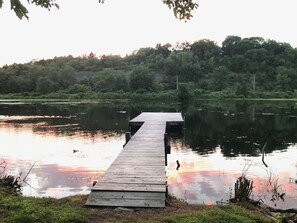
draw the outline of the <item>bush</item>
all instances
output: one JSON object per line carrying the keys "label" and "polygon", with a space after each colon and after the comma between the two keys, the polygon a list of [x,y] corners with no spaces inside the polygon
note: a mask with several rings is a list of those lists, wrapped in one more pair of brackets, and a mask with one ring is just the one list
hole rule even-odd
{"label": "bush", "polygon": [[21,182],[20,183],[20,178],[21,174],[19,174],[19,176],[6,175],[0,176],[0,187],[2,187],[6,189],[11,192],[16,193],[20,193],[22,189]]}
{"label": "bush", "polygon": [[5,160],[0,163],[0,167],[2,170],[2,172],[0,172],[0,189],[4,189],[11,193],[20,193],[22,188],[20,179],[21,173],[17,176],[9,175],[5,174],[5,172],[7,164]]}

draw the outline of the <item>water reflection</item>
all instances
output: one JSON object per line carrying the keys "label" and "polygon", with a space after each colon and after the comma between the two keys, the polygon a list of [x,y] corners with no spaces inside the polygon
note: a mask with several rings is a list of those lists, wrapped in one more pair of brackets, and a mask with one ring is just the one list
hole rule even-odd
{"label": "water reflection", "polygon": [[23,192],[24,193],[31,196],[41,196],[62,197],[77,194],[83,194],[88,193],[93,181],[97,180],[101,176],[105,169],[97,170],[90,170],[89,168],[85,167],[69,168],[71,167],[60,166],[56,164],[48,164],[46,165],[39,165],[35,166],[31,174],[30,172],[30,186],[26,186]]}
{"label": "water reflection", "polygon": [[88,193],[93,181],[97,180],[100,175],[105,171],[120,152],[124,141],[124,135],[118,134],[108,138],[105,134],[97,133],[95,138],[89,138],[84,135],[75,134],[70,137],[53,135],[51,131],[46,131],[45,134],[37,134],[33,132],[30,125],[20,128],[9,125],[5,127],[1,125],[0,131],[1,145],[2,143],[0,159],[4,159],[8,164],[7,168],[11,174],[16,174],[22,172],[22,177],[24,177],[34,163],[36,163],[26,180],[28,184],[24,183],[24,187],[23,194],[33,196],[45,196],[62,197],[79,193]]}
{"label": "water reflection", "polygon": [[[297,104],[293,102],[251,102],[202,102],[179,106],[174,104],[164,103],[157,104],[119,103],[102,104],[94,103],[0,103],[0,137],[1,141],[0,156],[0,164],[2,159],[7,160],[9,173],[27,172],[36,161],[36,163],[26,180],[31,186],[24,184],[23,194],[33,196],[44,196],[61,197],[81,193],[89,193],[92,183],[102,175],[123,148],[124,140],[124,133],[127,129],[129,120],[144,111],[182,111],[186,121],[184,139],[170,139],[171,153],[168,157],[167,178],[170,193],[191,203],[200,203],[213,204],[217,201],[229,199],[232,194],[235,181],[244,171],[254,182],[255,188],[254,199],[262,199],[273,207],[276,203],[278,208],[284,208],[295,207],[297,203],[297,148]],[[278,190],[285,193],[285,203],[280,199],[271,202],[273,184],[269,184],[269,180],[279,185]],[[262,147],[267,142],[265,161],[269,167],[265,168],[261,160]],[[177,171],[177,159],[181,165]]]}
{"label": "water reflection", "polygon": [[[185,200],[190,203],[197,203],[214,204],[218,201],[226,201],[234,195],[234,185],[238,177],[243,173],[254,182],[254,189],[253,198],[256,200],[262,199],[267,204],[281,208],[295,207],[297,202],[297,185],[291,179],[296,179],[297,173],[297,160],[291,157],[297,157],[297,144],[290,146],[285,153],[276,151],[270,154],[266,157],[266,161],[270,168],[265,168],[259,156],[248,156],[226,157],[219,146],[214,148],[211,153],[206,155],[200,154],[194,151],[189,147],[176,140],[171,142],[172,148],[172,153],[168,156],[167,179],[170,192],[179,198]],[[274,201],[271,200],[275,186],[279,193],[285,193],[285,202],[281,199]],[[176,170],[176,158],[181,164],[179,170]]]}
{"label": "water reflection", "polygon": [[297,109],[295,103],[284,104],[275,102],[274,106],[264,103],[260,104],[242,103],[235,103],[209,105],[201,103],[195,108],[190,108],[189,112],[186,116],[186,134],[185,143],[200,154],[207,154],[219,144],[222,149],[222,153],[227,157],[237,156],[241,154],[247,154],[252,156],[261,154],[262,146],[267,142],[266,152],[271,152],[277,150],[284,150],[292,143],[297,143]]}
{"label": "water reflection", "polygon": [[94,137],[98,131],[105,132],[120,133],[126,129],[129,118],[128,114],[118,112],[113,108],[107,105],[89,104],[51,104],[34,103],[30,104],[0,104],[0,123],[10,123],[20,127],[25,124],[34,124],[33,131],[38,133],[47,132],[51,132],[58,135],[66,135],[71,136],[76,133],[88,135]]}

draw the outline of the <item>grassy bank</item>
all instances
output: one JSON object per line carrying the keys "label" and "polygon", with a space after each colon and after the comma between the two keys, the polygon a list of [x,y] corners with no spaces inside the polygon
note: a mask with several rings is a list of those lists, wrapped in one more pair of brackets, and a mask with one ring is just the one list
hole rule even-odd
{"label": "grassy bank", "polygon": [[257,210],[252,211],[245,208],[233,205],[218,205],[214,206],[198,205],[190,205],[184,202],[172,198],[166,208],[134,208],[127,211],[117,211],[113,208],[88,208],[84,205],[88,195],[79,195],[61,199],[22,197],[24,196],[9,193],[1,188],[0,197],[0,222],[7,223],[81,223],[114,222],[202,222],[245,222],[249,223],[256,222],[274,222],[266,217]]}
{"label": "grassy bank", "polygon": [[175,91],[165,91],[163,92],[149,92],[143,93],[121,92],[109,92],[105,93],[87,92],[76,93],[58,92],[46,94],[26,93],[18,93],[4,94],[0,94],[0,99],[71,99],[77,99],[75,100],[84,99],[95,99],[99,100],[114,99],[120,99],[127,100],[125,99],[140,100],[168,100],[177,101],[177,95]]}
{"label": "grassy bank", "polygon": [[198,91],[191,89],[187,89],[183,91],[179,90],[180,91],[173,90],[154,92],[126,92],[122,91],[114,92],[88,92],[72,93],[61,91],[46,94],[30,93],[16,93],[0,94],[0,99],[4,100],[6,99],[49,100],[83,100],[81,99],[90,100],[134,100],[149,100],[170,101],[174,102],[178,101],[182,102],[186,101],[199,100],[265,100],[288,101],[297,101],[297,93],[287,92],[262,92],[252,93],[245,95],[238,95],[233,92],[225,91]]}

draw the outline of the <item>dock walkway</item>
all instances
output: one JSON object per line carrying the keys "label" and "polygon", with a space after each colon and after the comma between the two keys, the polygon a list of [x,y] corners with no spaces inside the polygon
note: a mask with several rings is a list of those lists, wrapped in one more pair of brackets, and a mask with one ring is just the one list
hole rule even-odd
{"label": "dock walkway", "polygon": [[164,134],[168,125],[177,126],[183,126],[183,119],[180,113],[165,113],[145,112],[128,122],[131,128],[140,128],[130,139],[122,151],[92,189],[88,199],[86,205],[91,206],[110,206],[133,207],[165,207],[166,190],[165,161]]}

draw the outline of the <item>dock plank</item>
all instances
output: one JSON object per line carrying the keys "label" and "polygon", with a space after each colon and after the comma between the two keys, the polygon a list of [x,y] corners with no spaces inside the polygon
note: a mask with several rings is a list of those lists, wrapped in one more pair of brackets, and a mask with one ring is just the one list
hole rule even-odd
{"label": "dock plank", "polygon": [[135,199],[127,199],[121,198],[123,199],[104,198],[96,197],[96,193],[93,193],[88,200],[86,204],[86,205],[91,206],[104,206],[123,207],[165,207],[165,198],[159,199],[139,199],[141,200]]}
{"label": "dock plank", "polygon": [[164,183],[164,179],[156,178],[142,178],[128,177],[116,178],[106,177],[101,179],[97,182],[100,183],[100,184],[105,182],[108,183],[113,183],[130,184],[140,184],[157,185],[163,185]]}
{"label": "dock plank", "polygon": [[164,193],[159,193],[141,192],[108,192],[96,191],[96,195],[94,195],[98,198],[111,199],[133,199],[137,200],[142,199],[154,200],[159,199],[164,199],[166,198]]}
{"label": "dock plank", "polygon": [[113,183],[104,182],[97,184],[92,188],[92,191],[96,190],[105,191],[126,191],[145,192],[166,192],[166,186],[165,188],[163,184],[146,184],[128,183],[130,184],[124,183]]}

